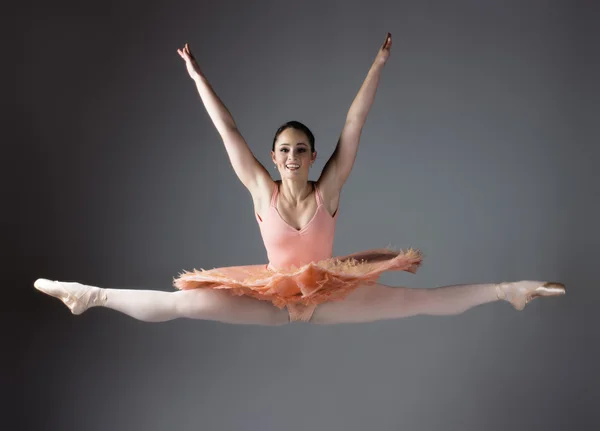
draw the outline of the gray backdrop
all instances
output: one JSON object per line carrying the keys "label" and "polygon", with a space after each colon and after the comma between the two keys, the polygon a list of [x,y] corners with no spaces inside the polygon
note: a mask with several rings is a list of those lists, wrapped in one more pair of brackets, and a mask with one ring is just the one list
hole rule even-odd
{"label": "gray backdrop", "polygon": [[[12,43],[4,56],[15,68],[6,83],[11,100],[3,149],[4,230],[4,347],[11,352],[2,373],[5,413],[19,421],[13,429],[60,430],[532,430],[598,430],[599,293],[597,263],[600,243],[597,162],[600,154],[594,120],[598,120],[598,6],[585,1],[254,1],[205,2],[65,2],[30,2],[12,10]],[[388,30],[393,36],[393,48],[364,131],[355,167],[343,191],[334,253],[340,254],[388,245],[421,248],[427,257],[419,274],[392,273],[382,276],[383,283],[425,288],[460,283],[529,279],[558,280],[568,284],[568,296],[533,302],[520,314],[505,303],[486,304],[454,317],[425,317],[343,326],[290,325],[274,328],[180,320],[159,324],[142,323],[108,309],[96,309],[74,317],[59,301],[36,292],[31,285],[37,277],[78,281],[99,286],[171,290],[172,278],[185,269],[264,263],[266,255],[253,214],[251,197],[235,176],[218,136],[175,49],[188,41],[206,75],[231,112],[256,156],[271,170],[269,150],[278,125],[291,119],[305,122],[315,133],[318,156],[313,175],[314,180],[334,148],[348,109]]]}

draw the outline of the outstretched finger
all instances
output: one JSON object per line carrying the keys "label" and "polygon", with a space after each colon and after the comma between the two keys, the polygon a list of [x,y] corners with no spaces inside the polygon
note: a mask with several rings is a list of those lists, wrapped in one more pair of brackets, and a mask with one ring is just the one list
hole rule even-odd
{"label": "outstretched finger", "polygon": [[388,49],[390,48],[392,44],[392,40],[391,33],[388,32],[386,36],[386,38],[382,47],[382,49]]}

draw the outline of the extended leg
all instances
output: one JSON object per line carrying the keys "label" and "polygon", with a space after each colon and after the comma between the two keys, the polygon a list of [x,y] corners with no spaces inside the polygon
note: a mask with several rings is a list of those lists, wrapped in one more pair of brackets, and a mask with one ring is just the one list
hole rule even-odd
{"label": "extended leg", "polygon": [[154,290],[108,289],[68,282],[55,282],[48,280],[40,279],[35,282],[35,287],[43,292],[61,299],[71,310],[74,314],[80,314],[91,306],[101,306],[121,312],[139,320],[150,322],[161,322],[179,318],[186,318],[221,321],[225,323],[266,325],[273,326],[288,323],[288,315],[286,310],[281,310],[267,302],[241,296],[233,296],[222,290],[202,289],[168,292]]}
{"label": "extended leg", "polygon": [[319,324],[354,323],[406,317],[418,315],[454,315],[459,314],[475,306],[503,299],[511,303],[515,308],[520,309],[531,299],[537,296],[553,296],[565,293],[564,286],[555,283],[550,284],[534,281],[524,281],[513,283],[489,284],[475,284],[457,285],[425,289],[417,289],[401,287],[391,287],[379,284],[359,288],[342,301],[331,302],[319,305],[314,312],[311,322]]}

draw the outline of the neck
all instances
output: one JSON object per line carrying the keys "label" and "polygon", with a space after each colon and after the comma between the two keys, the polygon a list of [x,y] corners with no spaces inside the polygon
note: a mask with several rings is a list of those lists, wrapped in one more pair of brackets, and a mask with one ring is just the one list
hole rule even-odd
{"label": "neck", "polygon": [[282,179],[282,181],[279,193],[287,202],[294,204],[298,204],[304,200],[312,192],[313,188],[312,184],[305,179]]}

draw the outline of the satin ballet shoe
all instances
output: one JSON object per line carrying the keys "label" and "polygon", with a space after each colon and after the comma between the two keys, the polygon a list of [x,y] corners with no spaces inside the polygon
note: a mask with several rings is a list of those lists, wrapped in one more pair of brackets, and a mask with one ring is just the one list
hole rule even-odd
{"label": "satin ballet shoe", "polygon": [[560,296],[566,293],[565,285],[561,283],[555,282],[529,281],[520,281],[511,283],[501,283],[496,286],[496,290],[498,299],[507,300],[517,310],[523,310],[530,301],[536,298],[541,297]]}
{"label": "satin ballet shoe", "polygon": [[77,315],[81,314],[89,308],[93,306],[103,306],[106,302],[106,292],[102,289],[97,287],[85,285],[75,282],[67,282],[53,281],[45,279],[39,279],[34,282],[34,287],[38,290],[44,293],[59,299],[69,308],[73,315]]}

